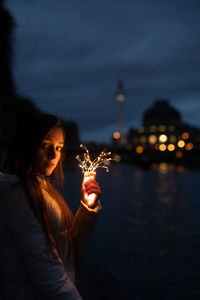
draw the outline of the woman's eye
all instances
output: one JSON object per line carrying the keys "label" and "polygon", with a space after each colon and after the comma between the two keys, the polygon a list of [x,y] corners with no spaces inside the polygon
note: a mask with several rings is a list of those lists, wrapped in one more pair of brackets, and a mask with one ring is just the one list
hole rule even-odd
{"label": "woman's eye", "polygon": [[42,142],[42,148],[48,148],[48,143],[44,142],[43,144]]}
{"label": "woman's eye", "polygon": [[62,151],[63,147],[59,146],[56,148],[58,151]]}

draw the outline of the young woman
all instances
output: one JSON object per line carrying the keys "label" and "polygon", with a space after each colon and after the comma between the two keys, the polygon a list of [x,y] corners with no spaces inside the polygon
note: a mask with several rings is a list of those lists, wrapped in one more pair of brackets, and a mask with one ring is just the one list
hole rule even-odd
{"label": "young woman", "polygon": [[[18,130],[13,141],[9,157],[9,174],[1,173],[0,178],[0,299],[17,300],[49,299],[54,300],[69,300],[82,299],[75,285],[75,278],[79,248],[91,235],[97,220],[98,213],[102,207],[99,201],[100,188],[95,179],[91,179],[81,187],[81,201],[77,212],[74,216],[56,187],[63,182],[63,176],[62,165],[65,134],[60,121],[54,116],[41,114],[36,116],[25,125],[22,129]],[[95,203],[90,207],[85,196],[84,188],[88,195],[92,193],[96,194]]]}

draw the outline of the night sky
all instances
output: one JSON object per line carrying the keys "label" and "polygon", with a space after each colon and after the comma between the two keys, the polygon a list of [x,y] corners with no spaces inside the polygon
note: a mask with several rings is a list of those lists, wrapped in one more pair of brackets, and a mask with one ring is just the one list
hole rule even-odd
{"label": "night sky", "polygon": [[39,109],[56,115],[66,120],[72,120],[76,121],[80,131],[80,137],[85,141],[109,142],[112,134],[118,128],[117,121],[117,103],[115,99],[120,66],[127,95],[125,106],[125,128],[141,126],[143,112],[151,106],[155,99],[168,98],[172,105],[180,111],[184,122],[200,127],[200,0],[194,0],[87,0],[75,0],[71,1],[59,0],[6,0],[5,5],[14,17],[16,25],[14,33],[14,54],[13,61],[14,79],[17,87],[18,93],[31,99]]}

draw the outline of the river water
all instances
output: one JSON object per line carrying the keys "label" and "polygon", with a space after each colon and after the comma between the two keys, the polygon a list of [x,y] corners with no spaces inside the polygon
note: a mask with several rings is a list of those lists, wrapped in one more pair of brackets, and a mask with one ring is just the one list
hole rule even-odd
{"label": "river water", "polygon": [[[82,253],[81,266],[79,277],[79,289],[84,300],[121,299],[200,299],[200,260],[199,256],[200,246],[200,171],[184,170],[184,168],[172,169],[164,165],[158,170],[141,170],[128,165],[115,164],[110,167],[110,171],[107,175],[102,169],[98,171],[97,178],[102,188],[101,202],[103,206],[95,233],[89,244]],[[66,173],[65,196],[73,210],[78,206],[80,195],[81,174],[80,170]]]}

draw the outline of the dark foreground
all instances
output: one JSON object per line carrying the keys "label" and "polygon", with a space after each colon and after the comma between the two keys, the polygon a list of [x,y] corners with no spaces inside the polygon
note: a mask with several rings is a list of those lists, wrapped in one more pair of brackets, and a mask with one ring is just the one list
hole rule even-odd
{"label": "dark foreground", "polygon": [[[87,247],[83,252],[79,277],[79,289],[84,300],[121,299],[132,299],[136,300],[145,299],[151,300],[160,299],[166,300],[185,299],[200,299],[200,259],[199,255],[200,249],[200,171],[185,171],[181,168],[177,171],[168,171],[163,167],[161,172],[153,170],[138,170],[126,165],[115,165],[110,168],[110,174],[105,174],[102,169],[98,171],[97,178],[102,187],[102,195],[101,200],[103,208],[95,234]],[[73,208],[77,207],[79,199],[79,187],[81,180],[81,171],[67,173],[65,195]]]}

